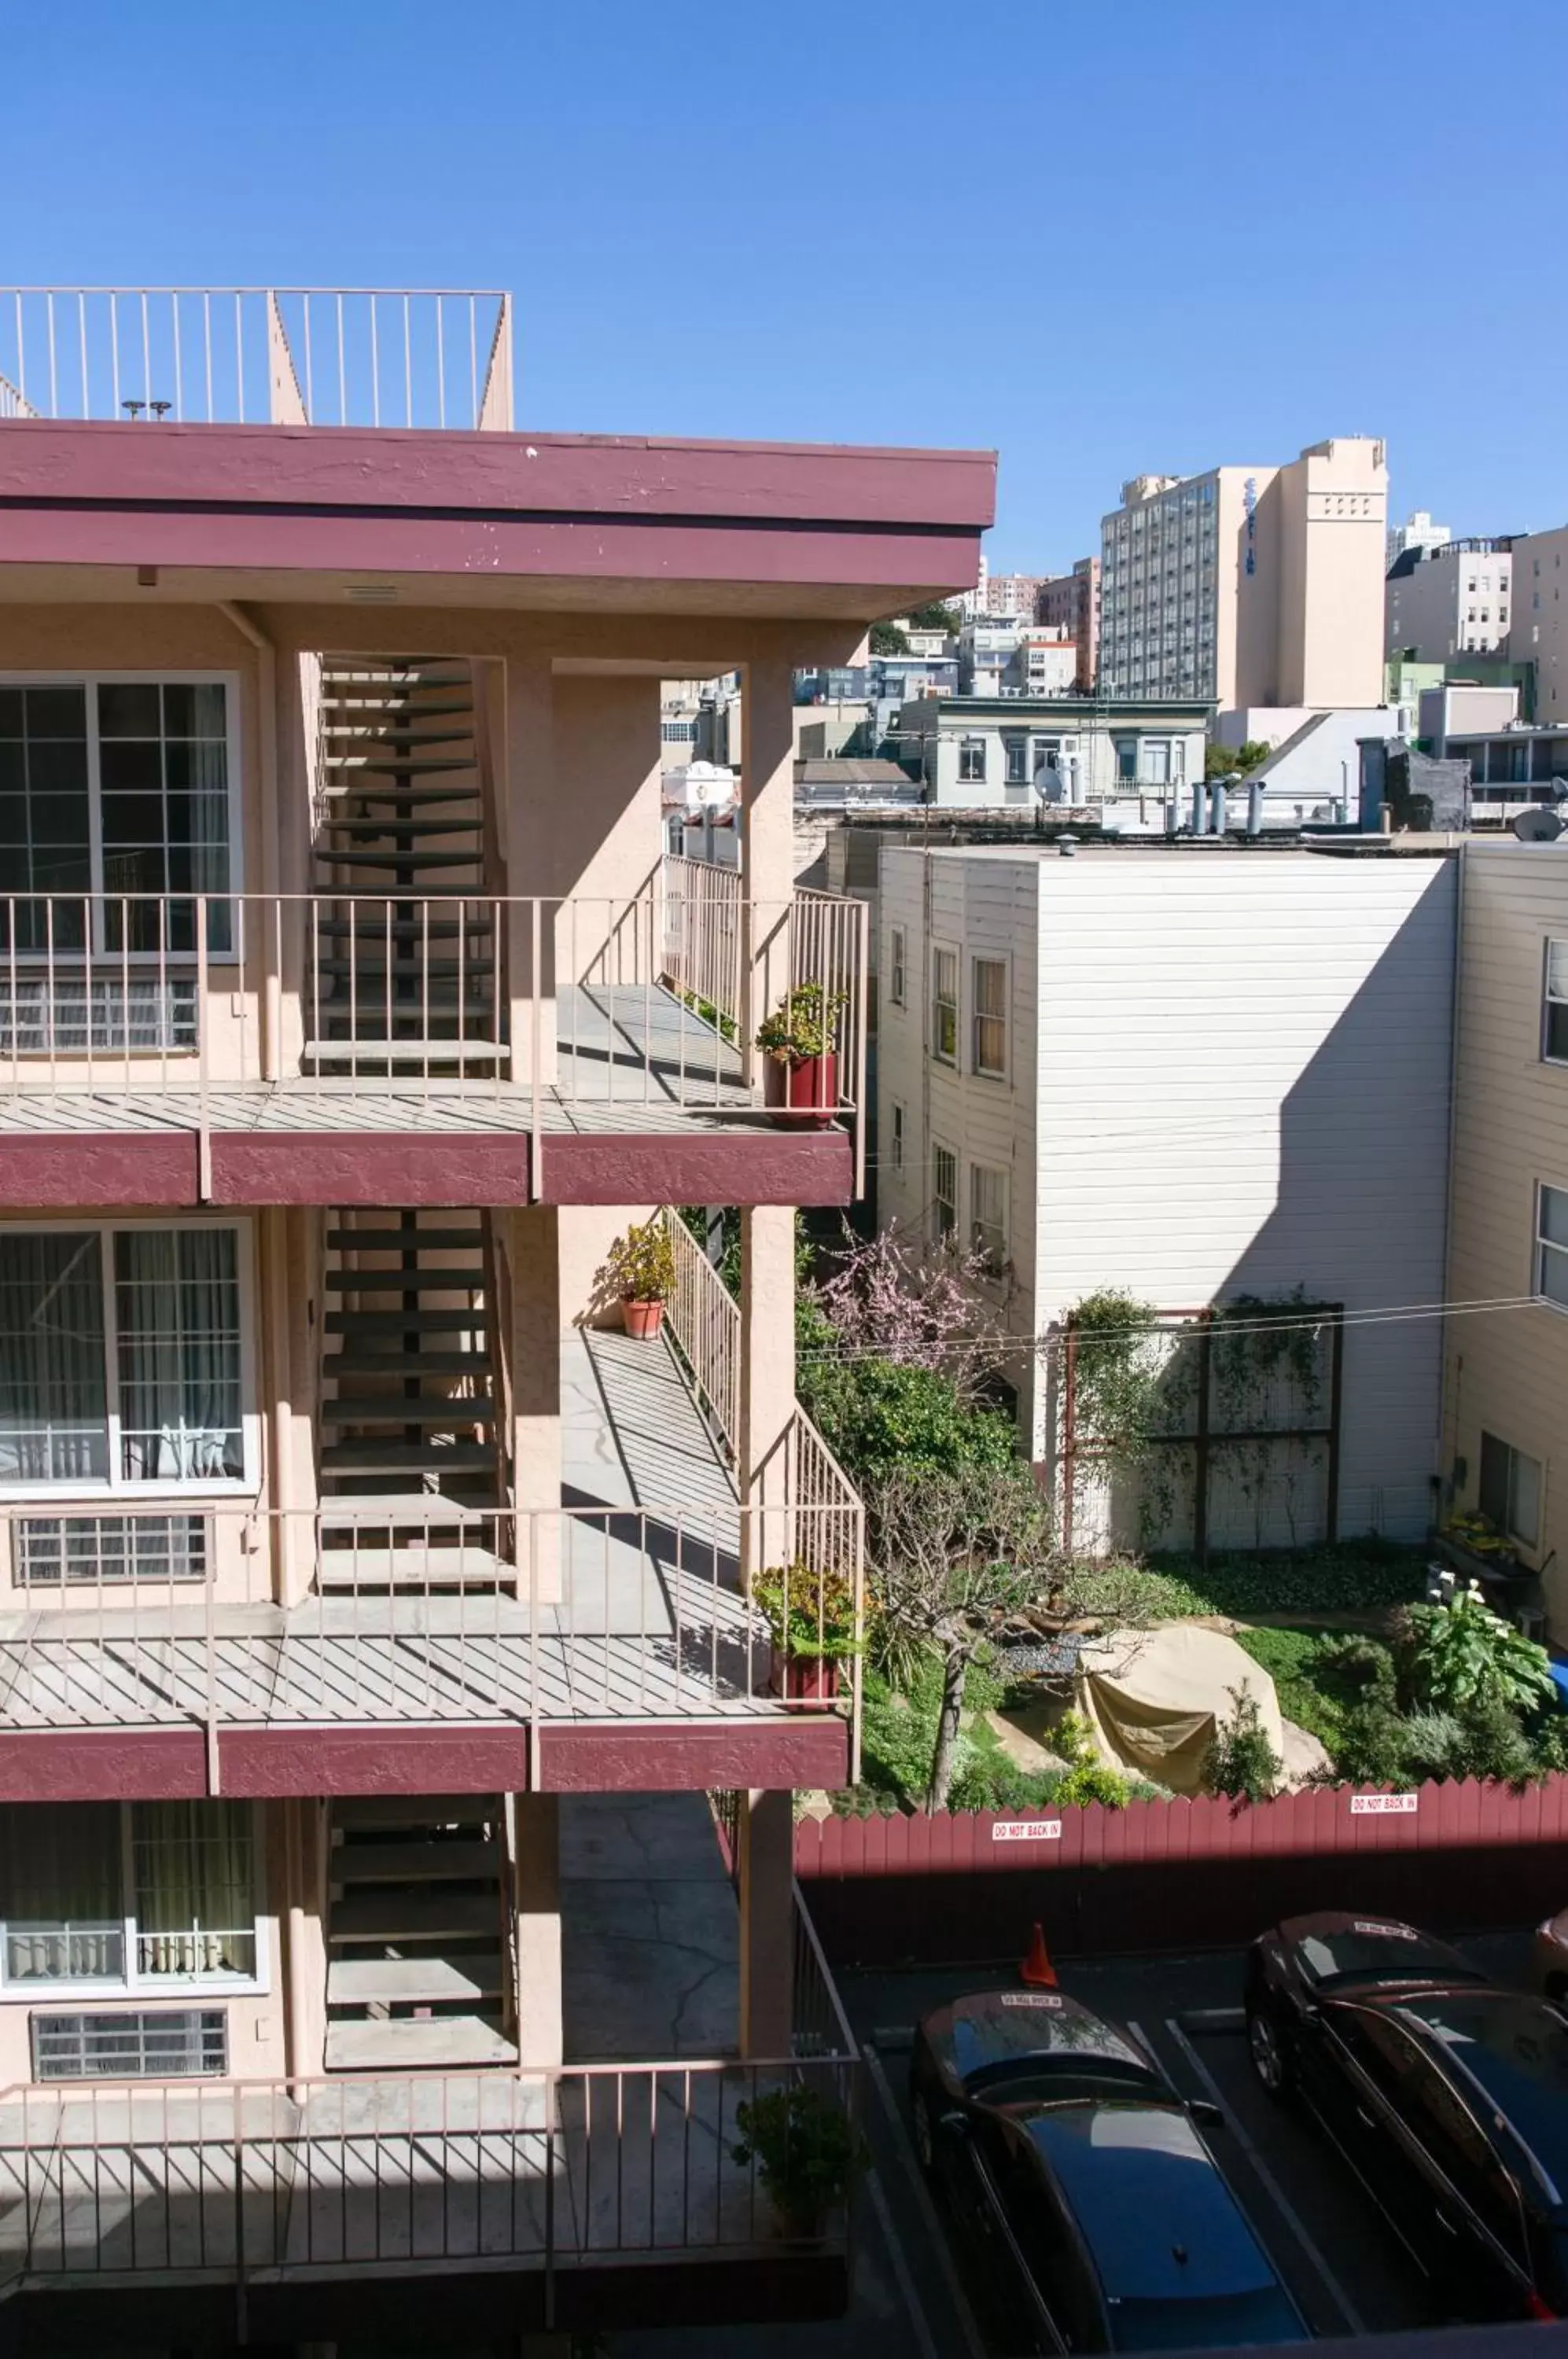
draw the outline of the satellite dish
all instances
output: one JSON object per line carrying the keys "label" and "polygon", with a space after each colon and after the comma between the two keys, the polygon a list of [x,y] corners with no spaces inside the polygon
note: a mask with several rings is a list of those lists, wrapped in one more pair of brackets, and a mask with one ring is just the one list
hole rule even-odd
{"label": "satellite dish", "polygon": [[1557,810],[1541,805],[1518,813],[1511,822],[1512,832],[1519,840],[1525,842],[1553,842],[1564,834],[1564,821]]}

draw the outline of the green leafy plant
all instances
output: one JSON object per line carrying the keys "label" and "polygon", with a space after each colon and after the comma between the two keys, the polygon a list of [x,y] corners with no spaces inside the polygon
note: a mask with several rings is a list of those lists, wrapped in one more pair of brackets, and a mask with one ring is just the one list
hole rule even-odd
{"label": "green leafy plant", "polygon": [[807,2239],[821,2235],[826,2212],[845,2201],[870,2160],[865,2143],[843,2110],[810,2085],[796,2083],[768,2092],[737,2106],[735,2118],[740,2138],[731,2148],[732,2158],[741,2169],[754,2166],[789,2237]]}
{"label": "green leafy plant", "polygon": [[1284,1766],[1262,1725],[1260,1709],[1256,1696],[1247,1689],[1237,1687],[1228,1690],[1233,1708],[1230,1716],[1219,1722],[1203,1764],[1203,1780],[1210,1791],[1253,1802],[1267,1800],[1276,1791]]}
{"label": "green leafy plant", "polygon": [[660,1214],[655,1213],[647,1223],[635,1223],[614,1241],[594,1280],[595,1293],[628,1301],[666,1303],[675,1292],[677,1279],[674,1249]]}
{"label": "green leafy plant", "polygon": [[847,1003],[847,995],[814,981],[800,984],[785,994],[778,1007],[761,1022],[756,1037],[757,1047],[781,1062],[795,1063],[828,1055],[835,1046],[838,1019]]}
{"label": "green leafy plant", "polygon": [[788,1567],[768,1568],[754,1579],[751,1598],[767,1619],[776,1650],[789,1657],[841,1661],[860,1651],[855,1626],[855,1598],[853,1582],[841,1573],[819,1571],[798,1561]]}
{"label": "green leafy plant", "polygon": [[1463,1712],[1473,1707],[1498,1704],[1512,1712],[1532,1709],[1552,1698],[1552,1687],[1546,1651],[1486,1605],[1477,1582],[1458,1590],[1449,1603],[1408,1607],[1406,1676],[1412,1703]]}
{"label": "green leafy plant", "polygon": [[1085,1760],[1072,1766],[1062,1778],[1053,1799],[1059,1804],[1081,1807],[1093,1802],[1115,1809],[1123,1808],[1132,1796],[1132,1782],[1122,1773],[1097,1760]]}

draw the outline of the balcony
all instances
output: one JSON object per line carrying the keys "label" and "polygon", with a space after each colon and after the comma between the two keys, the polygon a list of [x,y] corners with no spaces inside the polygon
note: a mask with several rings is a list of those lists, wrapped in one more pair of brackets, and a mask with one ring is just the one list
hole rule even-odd
{"label": "balcony", "polygon": [[[746,900],[735,873],[671,858],[632,897],[274,895],[12,895],[0,901],[0,1137],[10,1148],[3,1199],[9,1202],[556,1201],[842,1201],[861,1188],[866,969],[864,904],[811,891],[774,905]],[[836,1054],[811,1070],[789,1113],[768,1112],[774,1066],[749,1046],[757,1020],[785,992],[818,982],[837,1002]],[[746,1137],[769,1139],[778,1169],[769,1192],[750,1192]],[[380,1168],[355,1183],[342,1142],[374,1133]],[[116,1150],[98,1173],[104,1193],[70,1193],[94,1167],[79,1151],[87,1141]],[[660,1165],[671,1144],[694,1154],[687,1186]]]}
{"label": "balcony", "polygon": [[98,288],[0,288],[0,419],[97,419],[138,423],[257,423],[512,430],[511,300],[505,292],[448,289]]}
{"label": "balcony", "polygon": [[788,2054],[743,2061],[711,2056],[449,2075],[13,2087],[0,2093],[0,2292],[48,2300],[39,2322],[124,2332],[127,2303],[156,2299],[166,2340],[177,2317],[193,2342],[313,2340],[352,2315],[357,2337],[419,2321],[450,2336],[454,2318],[568,2332],[659,2309],[661,2321],[822,2315],[845,2305],[852,2219],[841,2209],[807,2245],[787,2243],[753,2164],[735,2161],[738,2107],[772,2088],[801,2084],[852,2115],[859,2105],[859,2059],[798,1890],[794,1897]]}
{"label": "balcony", "polygon": [[858,1677],[838,1692],[779,1695],[768,1625],[748,1595],[752,1570],[789,1565],[842,1584],[863,1613],[863,1508],[811,1421],[799,1409],[753,1498],[736,1495],[739,1310],[677,1216],[667,1214],[680,1276],[665,1336],[650,1343],[595,1331],[562,1337],[561,1506],[478,1508],[429,1489],[393,1498],[339,1497],[298,1509],[170,1492],[144,1505],[127,1492],[64,1500],[46,1490],[0,1507],[0,1768],[14,1797],[127,1792],[127,1778],[164,1778],[158,1792],[254,1794],[362,1790],[367,1766],[402,1762],[399,1777],[462,1789],[767,1783],[838,1786],[858,1771]]}

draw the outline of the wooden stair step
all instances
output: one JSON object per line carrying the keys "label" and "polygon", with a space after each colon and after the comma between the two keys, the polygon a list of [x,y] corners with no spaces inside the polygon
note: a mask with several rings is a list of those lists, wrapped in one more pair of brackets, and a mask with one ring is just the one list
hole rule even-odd
{"label": "wooden stair step", "polygon": [[494,1555],[484,1545],[430,1546],[418,1543],[402,1548],[325,1548],[317,1560],[317,1588],[323,1594],[406,1590],[421,1594],[432,1590],[491,1591],[514,1584],[517,1577],[516,1566]]}
{"label": "wooden stair step", "polygon": [[478,1524],[493,1529],[499,1511],[494,1506],[483,1507],[434,1492],[403,1491],[394,1493],[350,1495],[321,1499],[317,1514],[321,1528],[338,1531],[353,1527],[363,1529],[367,1538],[399,1529],[424,1531]]}
{"label": "wooden stair step", "polygon": [[399,1397],[388,1394],[341,1397],[322,1401],[320,1413],[322,1422],[331,1426],[383,1424],[398,1425],[419,1424],[447,1428],[473,1425],[493,1427],[496,1420],[495,1404],[488,1397]]}
{"label": "wooden stair step", "polygon": [[459,1793],[440,1792],[430,1794],[379,1794],[333,1797],[330,1808],[333,1830],[400,1829],[411,1826],[498,1823],[505,1812],[501,1796],[492,1793]]}
{"label": "wooden stair step", "polygon": [[506,2039],[495,2025],[478,2016],[353,2019],[328,2024],[324,2055],[327,2071],[339,2072],[430,2069],[464,2069],[516,2063],[518,2052],[515,2043]]}
{"label": "wooden stair step", "polygon": [[300,1052],[303,1058],[321,1062],[429,1061],[438,1063],[490,1063],[510,1057],[509,1043],[455,1037],[449,1039],[419,1038],[390,1038],[380,1033],[373,1036],[350,1034],[340,1038],[306,1041]]}
{"label": "wooden stair step", "polygon": [[468,1246],[476,1250],[484,1244],[484,1232],[479,1226],[462,1228],[361,1228],[330,1227],[325,1234],[328,1246],[373,1250],[405,1249],[414,1247],[441,1249]]}
{"label": "wooden stair step", "polygon": [[362,1842],[335,1845],[330,1854],[329,1880],[344,1887],[370,1883],[428,1884],[455,1880],[479,1881],[498,1876],[502,1855],[498,1843],[480,1838],[441,1838],[424,1841]]}
{"label": "wooden stair step", "polygon": [[498,1934],[500,1902],[497,1890],[476,1893],[430,1891],[390,1886],[379,1890],[355,1893],[333,1903],[328,1916],[328,1940],[331,1944],[455,1939]]}
{"label": "wooden stair step", "polygon": [[330,1355],[326,1363],[326,1373],[334,1376],[382,1375],[392,1376],[408,1374],[451,1376],[475,1375],[491,1371],[492,1362],[489,1351],[400,1353],[396,1351],[365,1352],[344,1349]]}
{"label": "wooden stair step", "polygon": [[[481,908],[472,919],[465,916],[460,922],[456,915],[432,919],[408,918],[324,917],[315,920],[314,930],[317,937],[344,939],[378,947],[389,940],[462,941],[471,943],[494,932],[493,918]],[[432,900],[440,906],[454,909],[477,898],[461,891],[447,895],[425,896],[415,894],[406,897],[413,900]]]}
{"label": "wooden stair step", "polygon": [[497,1951],[454,1958],[358,1960],[334,1959],[328,1967],[326,1992],[328,2006],[426,2005],[471,2003],[499,1995],[503,1986],[501,1956]]}
{"label": "wooden stair step", "polygon": [[474,1332],[484,1324],[484,1313],[456,1306],[443,1310],[368,1310],[359,1308],[329,1310],[323,1314],[327,1332],[364,1334],[408,1332]]}
{"label": "wooden stair step", "polygon": [[327,1272],[323,1282],[327,1292],[382,1290],[402,1293],[473,1291],[483,1285],[483,1273],[479,1269],[426,1266],[402,1269],[391,1268],[352,1269],[342,1267]]}
{"label": "wooden stair step", "polygon": [[323,1472],[379,1473],[404,1470],[471,1473],[495,1470],[497,1453],[493,1443],[450,1442],[439,1447],[434,1443],[397,1443],[387,1440],[360,1440],[321,1444],[318,1460]]}

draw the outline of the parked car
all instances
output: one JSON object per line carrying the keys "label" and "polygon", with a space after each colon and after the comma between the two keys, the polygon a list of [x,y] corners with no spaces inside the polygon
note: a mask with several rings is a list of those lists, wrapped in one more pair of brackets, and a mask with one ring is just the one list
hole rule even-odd
{"label": "parked car", "polygon": [[1131,2036],[1061,1993],[1015,1990],[971,1995],[924,2017],[914,2038],[910,2096],[917,2153],[949,2197],[983,2301],[1009,2354],[1202,2350],[1306,2341],[1307,2329],[1222,2177],[1197,2125],[1223,2119],[1214,2106],[1186,2104]]}
{"label": "parked car", "polygon": [[1568,2001],[1568,1908],[1543,1921],[1537,1929],[1531,1950],[1531,1979],[1533,1986],[1556,2002]]}
{"label": "parked car", "polygon": [[1260,1938],[1250,1953],[1246,2000],[1250,2055],[1258,2078],[1274,2097],[1301,2096],[1452,2310],[1486,2318],[1568,2316],[1568,2020],[1542,1996],[1497,1987],[1446,1944],[1410,1924],[1326,1912],[1288,1920]]}

